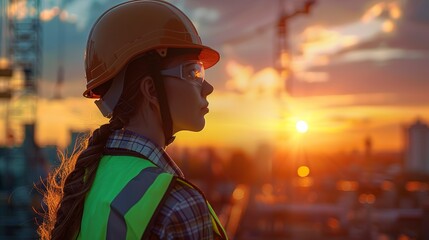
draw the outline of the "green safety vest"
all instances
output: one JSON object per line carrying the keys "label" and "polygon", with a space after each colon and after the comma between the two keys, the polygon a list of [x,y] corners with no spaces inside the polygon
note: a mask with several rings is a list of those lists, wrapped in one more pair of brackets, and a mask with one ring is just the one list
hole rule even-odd
{"label": "green safety vest", "polygon": [[[88,239],[92,240],[103,239],[144,239],[150,231],[146,231],[151,223],[152,218],[161,207],[164,200],[175,181],[179,181],[190,187],[198,190],[197,188],[185,180],[174,176],[172,174],[164,172],[154,164],[148,160],[139,157],[129,156],[117,156],[105,155],[100,161],[94,182],[85,200],[84,208],[80,231],[76,239]],[[211,217],[214,234],[223,239],[228,239],[225,231],[210,204],[206,200]]]}

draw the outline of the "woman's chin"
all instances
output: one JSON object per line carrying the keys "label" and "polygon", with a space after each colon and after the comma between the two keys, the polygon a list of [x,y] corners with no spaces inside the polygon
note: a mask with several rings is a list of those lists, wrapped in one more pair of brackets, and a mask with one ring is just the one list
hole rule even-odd
{"label": "woman's chin", "polygon": [[204,129],[206,122],[205,123],[205,118],[203,117],[201,117],[200,121],[199,121],[196,123],[195,123],[193,131],[196,132],[202,131]]}
{"label": "woman's chin", "polygon": [[193,128],[189,129],[189,131],[198,132],[202,131],[204,129],[205,125],[205,121],[202,121],[204,122],[198,124],[198,125],[193,126]]}
{"label": "woman's chin", "polygon": [[188,126],[180,128],[179,130],[175,131],[176,132],[184,131],[199,132],[203,130],[205,126],[205,121],[204,117],[201,121],[191,124],[188,125]]}

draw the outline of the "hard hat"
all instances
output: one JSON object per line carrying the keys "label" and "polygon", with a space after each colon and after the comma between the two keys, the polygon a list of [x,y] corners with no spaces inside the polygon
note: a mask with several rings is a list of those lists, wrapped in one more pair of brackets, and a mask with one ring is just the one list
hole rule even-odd
{"label": "hard hat", "polygon": [[193,48],[202,49],[199,58],[205,68],[209,68],[218,62],[220,57],[218,52],[202,44],[201,40],[194,26],[187,16],[177,8],[171,4],[163,1],[156,1],[152,0],[148,1],[137,0],[123,3],[109,9],[99,18],[93,26],[89,35],[85,54],[86,86],[86,90],[83,95],[89,98],[99,98],[100,96],[94,93],[93,89],[112,79],[135,57],[149,51],[165,48]]}

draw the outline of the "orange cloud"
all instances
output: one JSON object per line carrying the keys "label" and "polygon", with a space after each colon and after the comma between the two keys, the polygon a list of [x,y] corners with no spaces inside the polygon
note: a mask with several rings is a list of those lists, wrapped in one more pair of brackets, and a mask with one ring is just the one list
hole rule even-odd
{"label": "orange cloud", "polygon": [[50,9],[45,9],[41,11],[40,16],[41,21],[42,21],[46,22],[51,20],[60,13],[60,11],[59,7],[54,7]]}
{"label": "orange cloud", "polygon": [[402,16],[402,12],[401,7],[399,1],[381,1],[371,6],[364,14],[361,18],[362,23],[367,23],[371,21],[373,21],[380,17],[385,11],[392,19],[396,20],[398,19]]}
{"label": "orange cloud", "polygon": [[30,8],[27,6],[27,2],[26,0],[23,0],[19,1],[12,1],[8,7],[8,11],[7,11],[9,18],[17,18],[15,19],[21,20],[28,16],[34,16],[35,12],[36,12],[34,8]]}
{"label": "orange cloud", "polygon": [[259,97],[264,96],[276,96],[284,92],[284,86],[283,82],[278,73],[274,68],[268,67],[254,73],[253,67],[249,66],[245,66],[233,61],[227,62],[226,70],[229,78],[226,82],[225,87],[229,91],[237,92],[241,94],[250,95]]}
{"label": "orange cloud", "polygon": [[40,16],[40,20],[45,22],[50,21],[55,17],[57,17],[58,16],[61,21],[66,22],[75,23],[77,20],[77,16],[68,12],[67,10],[61,9],[58,7],[56,6],[49,9],[45,9],[41,11]]}

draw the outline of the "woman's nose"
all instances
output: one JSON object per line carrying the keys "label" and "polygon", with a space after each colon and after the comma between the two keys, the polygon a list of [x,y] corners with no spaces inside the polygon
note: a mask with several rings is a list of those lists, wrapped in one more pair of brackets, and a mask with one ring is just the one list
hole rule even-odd
{"label": "woman's nose", "polygon": [[203,83],[202,90],[202,94],[204,97],[207,96],[213,92],[214,88],[208,81],[204,81]]}

